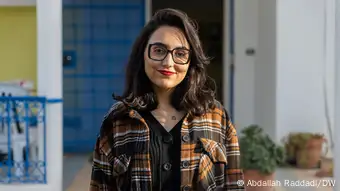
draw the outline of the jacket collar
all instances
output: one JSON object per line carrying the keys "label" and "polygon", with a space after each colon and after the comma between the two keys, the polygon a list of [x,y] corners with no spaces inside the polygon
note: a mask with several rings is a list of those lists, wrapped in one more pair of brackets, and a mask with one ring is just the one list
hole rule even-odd
{"label": "jacket collar", "polygon": [[[141,115],[140,115],[138,111],[132,108],[129,108],[127,114],[128,112],[129,117],[132,118],[136,119],[143,122],[144,123],[145,121]],[[193,118],[191,114],[187,113],[184,118],[183,121],[184,124],[188,124],[189,122],[193,120]]]}

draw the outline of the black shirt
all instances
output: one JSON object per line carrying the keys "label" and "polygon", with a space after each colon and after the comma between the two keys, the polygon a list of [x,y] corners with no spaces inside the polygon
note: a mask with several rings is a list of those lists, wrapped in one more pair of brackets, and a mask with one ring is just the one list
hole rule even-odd
{"label": "black shirt", "polygon": [[179,190],[180,186],[180,165],[181,139],[180,141],[181,133],[181,128],[184,116],[169,132],[158,122],[158,120],[149,112],[141,112],[142,117],[144,118],[150,130],[150,144],[151,164],[152,176],[153,190],[162,191],[170,191]]}

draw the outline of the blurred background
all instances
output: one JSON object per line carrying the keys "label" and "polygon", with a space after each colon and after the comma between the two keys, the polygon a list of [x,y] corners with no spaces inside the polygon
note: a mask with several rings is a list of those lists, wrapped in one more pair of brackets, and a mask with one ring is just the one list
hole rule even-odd
{"label": "blurred background", "polygon": [[[336,0],[250,0],[216,0],[212,1],[196,0],[171,0],[67,0],[48,2],[44,0],[0,0],[0,91],[3,95],[0,100],[0,190],[25,190],[29,189],[79,191],[88,190],[91,166],[91,155],[103,116],[113,103],[111,93],[121,94],[124,86],[124,70],[132,44],[145,24],[156,11],[163,8],[175,8],[184,11],[198,23],[200,37],[207,55],[213,58],[208,70],[209,75],[215,79],[217,87],[217,99],[221,101],[229,112],[239,134],[243,166],[246,180],[280,181],[282,185],[272,187],[266,186],[260,190],[332,190],[334,186],[333,167],[334,139],[335,133],[335,77],[336,13]],[[321,182],[322,186],[283,186],[285,180],[296,181],[300,180]],[[26,189],[21,184],[31,184]]]}

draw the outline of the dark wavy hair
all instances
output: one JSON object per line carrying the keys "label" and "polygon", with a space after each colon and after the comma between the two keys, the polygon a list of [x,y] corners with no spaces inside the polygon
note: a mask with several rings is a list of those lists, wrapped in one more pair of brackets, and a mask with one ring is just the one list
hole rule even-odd
{"label": "dark wavy hair", "polygon": [[184,12],[174,9],[167,8],[158,11],[155,14],[143,29],[133,45],[126,70],[126,85],[122,96],[116,96],[113,94],[115,100],[123,102],[126,106],[141,110],[152,110],[156,108],[158,104],[157,99],[153,91],[151,82],[145,73],[144,64],[144,52],[150,37],[160,26],[170,26],[178,28],[184,33],[192,51],[191,60],[187,74],[183,81],[176,87],[172,95],[171,104],[178,110],[184,110],[194,115],[201,115],[214,107],[215,107],[215,92],[216,86],[214,81],[206,74],[206,66],[210,63],[210,59],[204,54],[198,34],[198,30],[194,22]]}

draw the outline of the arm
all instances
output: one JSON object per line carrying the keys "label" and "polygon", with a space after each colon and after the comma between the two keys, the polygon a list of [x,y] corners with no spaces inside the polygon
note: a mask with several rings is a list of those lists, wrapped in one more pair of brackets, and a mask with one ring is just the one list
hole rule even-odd
{"label": "arm", "polygon": [[92,175],[91,173],[90,187],[89,191],[114,191],[115,186],[115,182],[112,175],[112,165],[109,160],[108,156],[105,154],[101,148],[100,143],[100,138],[98,137],[93,154]]}
{"label": "arm", "polygon": [[225,171],[225,173],[226,179],[225,177],[226,183],[225,181],[226,190],[231,191],[243,191],[245,190],[245,186],[240,184],[241,181],[244,181],[243,172],[240,165],[240,152],[236,130],[231,121],[226,111],[224,111],[223,125],[226,127],[226,150],[228,165]]}

